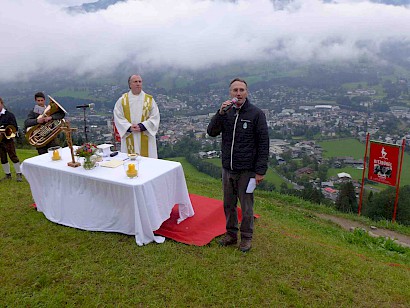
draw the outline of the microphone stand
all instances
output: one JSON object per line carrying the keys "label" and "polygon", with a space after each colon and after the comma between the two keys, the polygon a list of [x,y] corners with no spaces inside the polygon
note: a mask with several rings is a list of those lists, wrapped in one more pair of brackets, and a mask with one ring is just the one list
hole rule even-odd
{"label": "microphone stand", "polygon": [[86,114],[85,110],[86,108],[90,108],[90,110],[93,110],[95,104],[93,103],[89,104],[85,104],[76,106],[76,108],[82,108],[83,110],[84,128],[85,141],[88,142],[87,129]]}
{"label": "microphone stand", "polygon": [[84,127],[85,141],[88,142],[87,130],[86,115],[85,108],[83,108],[84,123]]}
{"label": "microphone stand", "polygon": [[90,106],[87,105],[80,105],[82,106],[78,106],[75,108],[79,108],[83,109],[83,114],[84,128],[85,142],[88,142],[87,127],[86,114],[85,110]]}

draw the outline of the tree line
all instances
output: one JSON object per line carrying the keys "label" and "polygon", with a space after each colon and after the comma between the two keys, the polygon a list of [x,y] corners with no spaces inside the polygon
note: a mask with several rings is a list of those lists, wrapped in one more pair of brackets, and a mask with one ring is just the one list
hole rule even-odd
{"label": "tree line", "polygon": [[[362,202],[362,209],[361,214],[376,221],[385,220],[391,220],[393,215],[395,198],[396,198],[396,187],[390,187],[385,190],[378,193],[371,191],[365,193]],[[341,185],[338,197],[335,204],[336,209],[342,212],[350,213],[358,213],[358,201],[356,197],[353,185],[351,182],[347,182]],[[410,225],[410,185],[404,185],[406,186],[400,187],[396,219],[396,221],[404,225]]]}

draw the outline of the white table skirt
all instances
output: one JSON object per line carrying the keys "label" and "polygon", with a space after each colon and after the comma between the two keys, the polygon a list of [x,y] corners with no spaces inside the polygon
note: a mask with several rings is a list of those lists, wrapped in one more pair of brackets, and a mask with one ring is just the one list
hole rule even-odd
{"label": "white table skirt", "polygon": [[[194,211],[189,196],[182,166],[177,162],[142,157],[140,162],[139,177],[131,179],[127,178],[123,166],[112,168],[98,166],[91,170],[85,170],[82,166],[75,168],[67,166],[67,162],[72,161],[68,147],[61,151],[62,160],[52,161],[48,153],[27,159],[22,164],[22,172],[30,184],[32,194],[38,210],[43,213],[52,222],[80,229],[95,231],[117,232],[136,236],[136,243],[140,246],[154,241],[158,243],[164,242],[165,238],[154,235],[153,231],[159,229],[162,223],[169,218],[174,205],[179,203],[179,222],[194,215]],[[128,157],[123,152],[111,159],[122,160]]]}

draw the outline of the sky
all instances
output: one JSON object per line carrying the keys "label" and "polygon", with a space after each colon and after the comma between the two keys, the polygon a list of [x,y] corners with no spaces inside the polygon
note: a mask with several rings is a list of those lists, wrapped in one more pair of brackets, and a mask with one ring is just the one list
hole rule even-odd
{"label": "sky", "polygon": [[66,6],[95,1],[68,0],[1,0],[0,11],[0,36],[2,44],[0,51],[0,82],[27,80],[36,76],[44,78],[55,71],[64,72],[73,76],[92,75],[99,76],[110,73],[119,65],[125,63],[142,67],[157,68],[199,69],[244,61],[273,61],[284,57],[296,61],[329,61],[355,59],[364,56],[377,59],[381,48],[385,42],[392,41],[410,42],[410,7],[387,5],[358,0],[335,0],[330,3],[319,0],[294,0],[281,9],[268,0],[239,0],[235,1],[219,0],[131,0],[111,6],[106,10],[84,14],[69,14],[61,8]]}

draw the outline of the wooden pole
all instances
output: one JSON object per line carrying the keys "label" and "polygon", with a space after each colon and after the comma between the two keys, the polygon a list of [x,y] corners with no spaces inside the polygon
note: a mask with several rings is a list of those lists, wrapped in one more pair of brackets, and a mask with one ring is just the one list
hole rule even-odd
{"label": "wooden pole", "polygon": [[366,145],[364,158],[363,163],[362,181],[361,186],[360,196],[359,200],[358,213],[359,217],[361,215],[362,201],[363,197],[364,185],[365,174],[366,168],[367,154],[369,138],[370,134],[368,133],[367,132],[366,139]]}
{"label": "wooden pole", "polygon": [[405,138],[403,138],[402,143],[402,148],[400,160],[400,165],[399,169],[397,182],[396,187],[396,195],[395,199],[393,215],[392,220],[393,224],[395,222],[396,218],[398,204],[399,190],[400,184],[400,180],[402,168],[403,157],[405,146]]}

